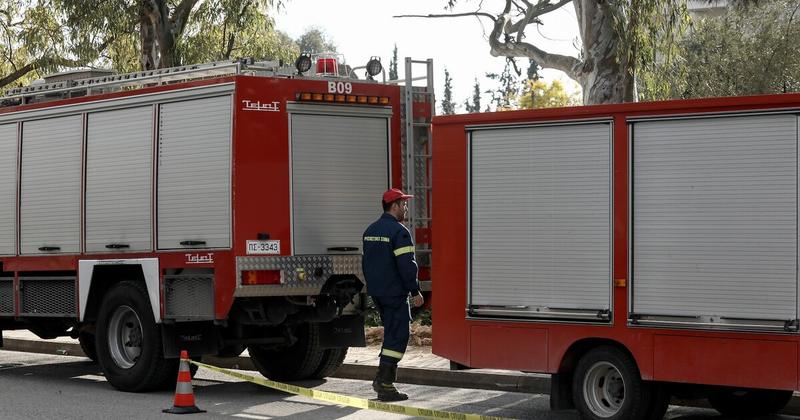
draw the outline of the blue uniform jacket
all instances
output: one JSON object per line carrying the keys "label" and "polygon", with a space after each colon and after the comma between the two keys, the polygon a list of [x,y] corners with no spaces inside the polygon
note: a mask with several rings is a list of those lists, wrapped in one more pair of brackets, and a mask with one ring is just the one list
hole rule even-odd
{"label": "blue uniform jacket", "polygon": [[363,251],[362,268],[366,280],[368,293],[373,296],[406,296],[411,293],[416,295],[420,288],[417,278],[418,267],[414,255],[414,245],[409,230],[390,214],[384,213],[379,219],[368,227],[363,235]]}

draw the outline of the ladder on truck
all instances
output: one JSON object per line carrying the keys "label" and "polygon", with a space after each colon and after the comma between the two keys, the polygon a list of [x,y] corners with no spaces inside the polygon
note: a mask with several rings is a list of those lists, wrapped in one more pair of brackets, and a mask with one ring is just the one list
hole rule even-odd
{"label": "ladder on truck", "polygon": [[[416,255],[420,269],[419,275],[420,285],[423,291],[431,291],[430,269],[432,252],[431,243],[431,192],[432,148],[431,125],[435,110],[435,103],[432,59],[422,60],[413,60],[407,57],[405,61],[405,78],[401,79],[403,96],[401,135],[404,149],[403,170],[403,190],[416,197],[410,201],[409,217],[407,221],[416,245]],[[418,77],[413,73],[414,67],[424,69]],[[423,81],[417,85],[413,83]]]}

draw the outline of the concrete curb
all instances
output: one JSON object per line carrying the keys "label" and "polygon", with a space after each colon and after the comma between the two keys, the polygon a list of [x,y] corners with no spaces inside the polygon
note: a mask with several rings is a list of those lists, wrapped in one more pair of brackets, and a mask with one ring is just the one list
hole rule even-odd
{"label": "concrete curb", "polygon": [[[398,382],[402,383],[475,389],[496,390],[509,392],[544,393],[549,393],[549,377],[545,375],[530,375],[485,373],[476,371],[453,371],[441,369],[426,369],[402,367],[398,369]],[[79,344],[50,341],[3,338],[3,350],[59,355],[79,356],[86,357]],[[353,364],[343,364],[333,376],[338,378],[364,380],[373,380],[377,366]],[[229,369],[256,370],[249,357],[242,357],[222,358],[210,356],[205,356],[203,362],[216,366]]]}
{"label": "concrete curb", "polygon": [[[402,383],[471,389],[477,389],[540,394],[548,394],[550,385],[549,375],[519,374],[500,374],[469,370],[455,371],[440,369],[426,369],[402,367],[398,369],[398,382]],[[86,357],[79,344],[71,343],[4,338],[2,350]],[[338,378],[362,380],[373,380],[377,366],[352,364],[344,364],[333,376]],[[203,362],[226,369],[256,370],[249,357],[221,358],[209,356],[203,358]],[[800,415],[800,397],[796,394],[781,413],[788,415]],[[706,400],[681,400],[673,399],[671,404],[691,407],[710,408]]]}

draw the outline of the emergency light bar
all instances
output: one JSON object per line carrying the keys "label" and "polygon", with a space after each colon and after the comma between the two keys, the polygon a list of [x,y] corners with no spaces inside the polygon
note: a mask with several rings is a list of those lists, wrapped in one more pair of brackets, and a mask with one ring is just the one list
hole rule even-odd
{"label": "emergency light bar", "polygon": [[379,96],[351,95],[324,93],[301,92],[296,95],[296,99],[299,101],[326,102],[330,102],[352,104],[383,105],[390,105],[390,97]]}

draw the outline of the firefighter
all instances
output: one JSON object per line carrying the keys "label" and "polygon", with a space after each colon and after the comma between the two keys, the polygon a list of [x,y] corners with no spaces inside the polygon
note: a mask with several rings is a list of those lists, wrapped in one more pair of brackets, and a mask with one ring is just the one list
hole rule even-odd
{"label": "firefighter", "polygon": [[406,400],[409,396],[398,391],[394,385],[396,378],[398,362],[402,359],[409,339],[409,325],[411,318],[409,303],[419,308],[424,302],[417,277],[417,265],[414,254],[414,246],[409,230],[401,223],[405,220],[408,210],[407,200],[414,197],[398,189],[390,189],[383,194],[382,203],[384,212],[381,217],[367,228],[363,235],[363,254],[362,266],[367,285],[367,289],[380,315],[384,328],[384,336],[377,375],[373,382],[373,387],[381,401],[397,401]]}

